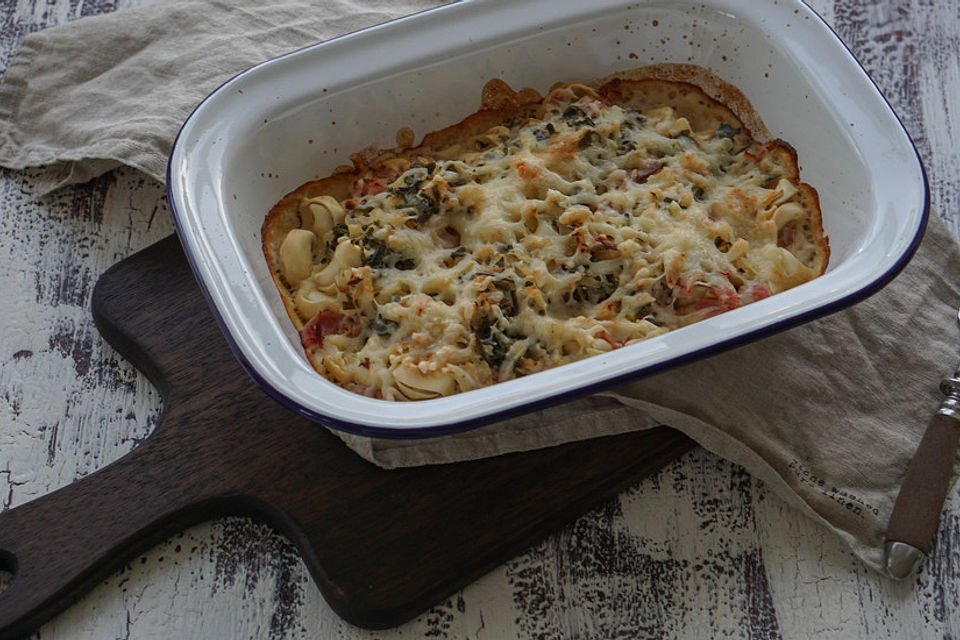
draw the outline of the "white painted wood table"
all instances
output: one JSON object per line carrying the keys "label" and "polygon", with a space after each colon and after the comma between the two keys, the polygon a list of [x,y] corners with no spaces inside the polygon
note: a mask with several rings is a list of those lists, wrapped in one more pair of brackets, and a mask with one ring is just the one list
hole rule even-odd
{"label": "white painted wood table", "polygon": [[[327,607],[293,547],[267,527],[244,519],[228,519],[194,527],[166,541],[113,575],[35,635],[40,639],[163,638],[718,638],[960,638],[960,496],[955,488],[949,498],[932,556],[917,579],[897,584],[863,566],[837,539],[791,509],[741,469],[698,448],[404,626],[385,632],[368,632],[346,625]],[[63,189],[41,203],[25,193],[26,174],[0,171],[0,445],[0,509],[13,508],[89,474],[133,449],[150,433],[161,407],[158,392],[100,338],[89,313],[90,293],[99,275],[113,263],[170,234],[173,229],[162,186],[132,170],[117,170],[83,187]],[[812,5],[854,51],[896,110],[918,147],[929,174],[934,212],[960,231],[960,4],[952,0],[815,0]],[[3,0],[0,4],[0,71],[5,68],[25,33],[85,16],[147,2],[143,0]]]}

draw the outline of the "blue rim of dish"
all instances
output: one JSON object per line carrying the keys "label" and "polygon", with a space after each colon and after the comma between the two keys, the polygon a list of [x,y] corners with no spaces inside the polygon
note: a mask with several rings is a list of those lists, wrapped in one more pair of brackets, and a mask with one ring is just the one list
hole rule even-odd
{"label": "blue rim of dish", "polygon": [[[235,357],[254,382],[269,396],[291,411],[323,426],[364,437],[391,439],[422,439],[463,432],[560,404],[629,382],[634,382],[747,344],[828,315],[866,299],[883,288],[903,270],[920,245],[929,219],[930,193],[927,173],[915,143],[898,115],[868,72],[831,26],[804,1],[800,0],[841,44],[864,74],[897,122],[913,151],[923,184],[923,206],[918,227],[908,246],[889,269],[861,288],[835,301],[747,333],[683,355],[611,378],[491,414],[444,424],[424,427],[382,427],[345,421],[308,409],[269,383],[248,360],[228,329],[197,267],[196,260],[185,237],[172,191],[172,158],[184,129],[201,106],[228,84],[262,65],[322,44],[307,45],[240,72],[223,83],[202,100],[185,120],[172,144],[166,172],[168,201],[180,243],[191,269],[211,312]],[[415,13],[325,41],[329,42],[428,13],[440,11],[459,3],[455,2]]]}

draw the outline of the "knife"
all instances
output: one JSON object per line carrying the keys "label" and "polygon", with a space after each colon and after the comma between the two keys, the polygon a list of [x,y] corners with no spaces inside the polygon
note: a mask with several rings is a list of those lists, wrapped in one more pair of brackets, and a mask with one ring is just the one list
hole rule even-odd
{"label": "knife", "polygon": [[884,564],[887,574],[896,579],[903,579],[913,574],[928,553],[939,522],[940,516],[949,486],[960,437],[960,365],[953,376],[945,378],[939,388],[946,396],[937,412],[932,418],[910,463],[891,515],[886,535]]}

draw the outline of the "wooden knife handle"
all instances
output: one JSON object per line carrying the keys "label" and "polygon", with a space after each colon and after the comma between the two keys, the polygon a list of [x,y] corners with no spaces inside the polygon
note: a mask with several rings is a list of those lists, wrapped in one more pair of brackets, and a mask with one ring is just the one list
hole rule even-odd
{"label": "wooden knife handle", "polygon": [[930,422],[916,452],[909,465],[888,525],[887,542],[899,542],[911,545],[925,554],[929,552],[933,538],[936,532],[951,478],[960,438],[960,419],[938,412]]}

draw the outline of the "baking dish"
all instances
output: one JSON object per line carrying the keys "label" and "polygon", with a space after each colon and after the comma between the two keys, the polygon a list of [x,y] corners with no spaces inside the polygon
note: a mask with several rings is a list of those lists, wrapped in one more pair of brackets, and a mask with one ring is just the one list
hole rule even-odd
{"label": "baking dish", "polygon": [[[168,170],[169,201],[186,255],[236,356],[263,390],[294,410],[327,426],[378,437],[422,437],[460,430],[533,409],[706,356],[834,311],[874,292],[900,271],[919,243],[929,210],[926,180],[917,152],[896,116],[858,63],[824,22],[799,0],[764,3],[730,0],[655,2],[528,0],[506,3],[465,0],[309,47],[259,65],[230,80],[202,102],[184,124],[172,150]],[[663,61],[702,65],[742,90],[775,136],[790,141],[799,153],[803,179],[818,189],[832,251],[830,268],[819,280],[653,339],[512,381],[435,400],[398,403],[362,397],[328,382],[309,366],[268,271],[261,250],[260,226],[268,209],[287,192],[348,162],[348,154],[371,145],[389,148],[401,126],[422,134],[460,120],[479,106],[481,86],[492,77],[502,78],[515,88],[532,87],[543,92],[556,81],[600,78],[618,71]]]}

